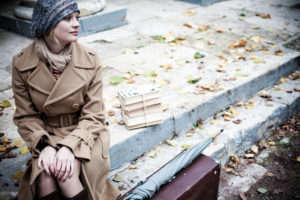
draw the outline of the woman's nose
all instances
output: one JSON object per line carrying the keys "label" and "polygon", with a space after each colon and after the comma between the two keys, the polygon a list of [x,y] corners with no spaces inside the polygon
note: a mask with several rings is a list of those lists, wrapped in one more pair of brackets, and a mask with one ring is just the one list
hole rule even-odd
{"label": "woman's nose", "polygon": [[73,28],[74,27],[78,27],[79,29],[80,25],[80,24],[77,18],[73,18],[72,23]]}

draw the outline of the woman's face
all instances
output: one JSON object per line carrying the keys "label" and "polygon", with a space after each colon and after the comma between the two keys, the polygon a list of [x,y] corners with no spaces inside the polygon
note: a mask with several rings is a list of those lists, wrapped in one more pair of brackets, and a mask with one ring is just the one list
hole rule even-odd
{"label": "woman's face", "polygon": [[78,21],[78,17],[79,13],[78,12],[74,12],[67,16],[56,25],[54,32],[55,37],[57,38],[60,43],[64,44],[68,44],[68,43],[77,41],[78,36],[78,32],[80,25]]}

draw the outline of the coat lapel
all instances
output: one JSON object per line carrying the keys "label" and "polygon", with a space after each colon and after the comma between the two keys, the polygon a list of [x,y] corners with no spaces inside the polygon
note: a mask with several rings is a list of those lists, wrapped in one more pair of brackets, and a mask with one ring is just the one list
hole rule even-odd
{"label": "coat lapel", "polygon": [[95,67],[89,63],[89,59],[84,52],[77,47],[77,43],[76,45],[72,44],[73,46],[71,58],[70,62],[65,69],[62,74],[56,82],[56,83],[49,95],[44,105],[44,107],[48,105],[53,104],[63,99],[82,88],[90,80],[90,76],[86,75],[90,73],[86,70],[88,69],[92,69]]}
{"label": "coat lapel", "polygon": [[53,76],[50,71],[47,67],[43,62],[39,61],[37,66],[35,70],[31,73],[27,80],[27,83],[33,88],[42,93],[46,95],[49,95],[54,86],[56,82],[56,80]]}

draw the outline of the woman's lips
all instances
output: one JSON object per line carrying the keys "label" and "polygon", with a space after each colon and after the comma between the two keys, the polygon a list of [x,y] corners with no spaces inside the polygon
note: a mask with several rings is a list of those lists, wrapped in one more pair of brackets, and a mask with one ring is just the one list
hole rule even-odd
{"label": "woman's lips", "polygon": [[73,31],[75,32],[69,32],[73,35],[77,35],[76,36],[78,35],[78,31]]}

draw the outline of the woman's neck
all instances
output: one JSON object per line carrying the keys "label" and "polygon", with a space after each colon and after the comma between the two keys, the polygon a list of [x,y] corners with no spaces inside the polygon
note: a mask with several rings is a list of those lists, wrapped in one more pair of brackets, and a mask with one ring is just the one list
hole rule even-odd
{"label": "woman's neck", "polygon": [[48,39],[49,38],[45,38],[45,41],[47,46],[52,53],[58,54],[64,49],[67,44],[59,43],[57,43]]}

